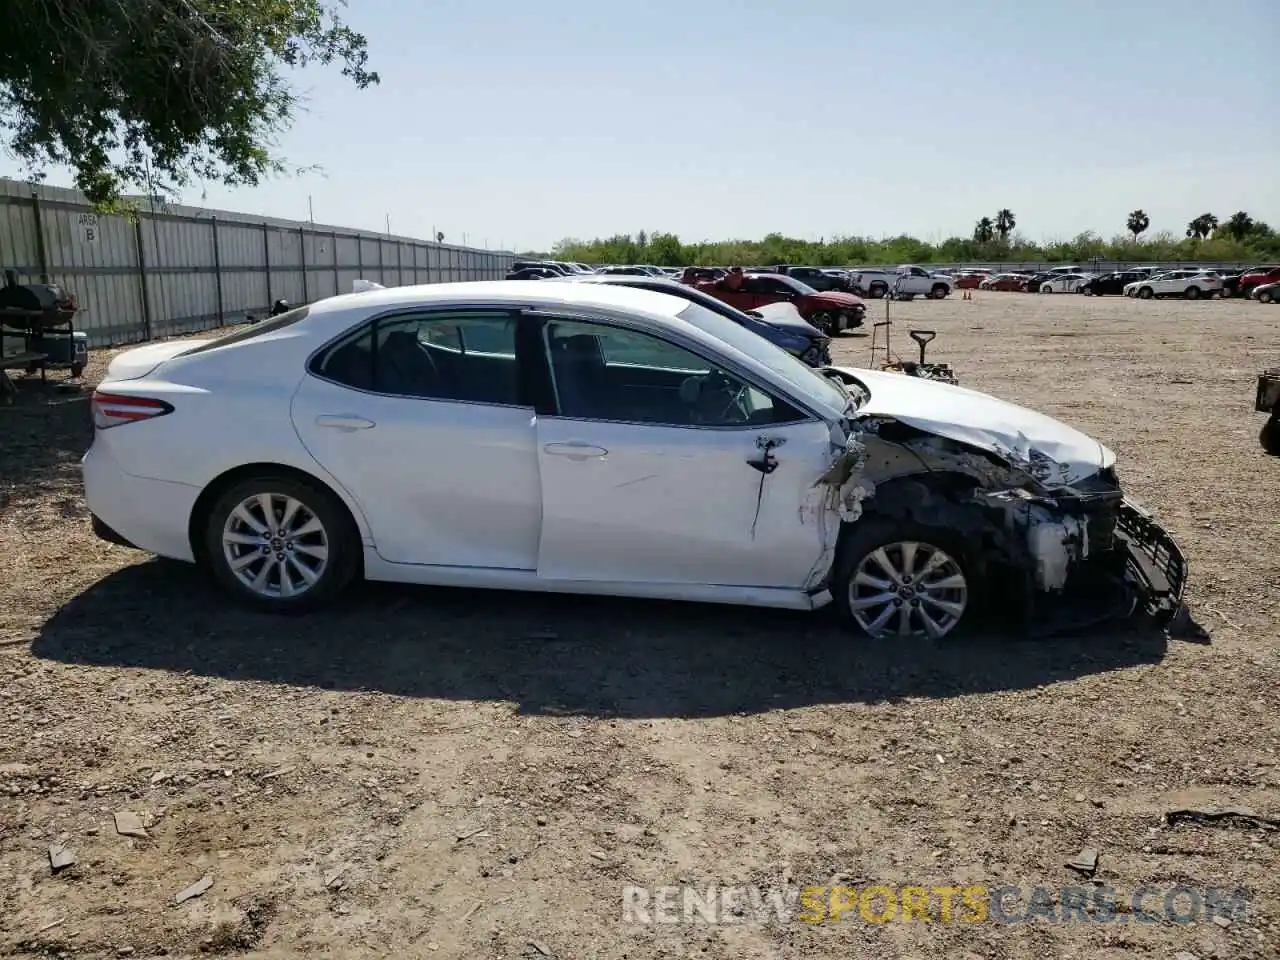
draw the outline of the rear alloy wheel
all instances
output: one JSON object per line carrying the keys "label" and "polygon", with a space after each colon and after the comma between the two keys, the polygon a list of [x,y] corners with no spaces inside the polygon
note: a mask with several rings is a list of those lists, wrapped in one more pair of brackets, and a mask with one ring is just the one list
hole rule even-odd
{"label": "rear alloy wheel", "polygon": [[1153,296],[1153,290],[1149,287],[1142,287],[1137,293],[1138,298],[1143,299],[1151,299]]}
{"label": "rear alloy wheel", "polygon": [[1193,300],[1199,299],[1201,292],[1200,288],[1195,286],[1191,286],[1186,289],[1185,294],[1186,299]]}
{"label": "rear alloy wheel", "polygon": [[943,299],[949,294],[949,288],[944,284],[935,284],[931,291],[931,297],[938,300]]}
{"label": "rear alloy wheel", "polygon": [[328,491],[293,478],[266,476],[239,482],[221,496],[210,511],[205,528],[205,553],[213,574],[225,588],[253,606],[273,612],[296,612],[313,609],[332,599],[348,585],[359,569],[359,538],[343,505]]}
{"label": "rear alloy wheel", "polygon": [[959,543],[951,544],[951,534],[920,525],[866,518],[855,527],[845,548],[832,590],[839,610],[865,634],[875,639],[915,637],[939,640],[953,633],[973,606],[976,585]]}
{"label": "rear alloy wheel", "polygon": [[874,283],[870,285],[869,294],[872,298],[877,299],[883,298],[886,294],[888,290],[887,284],[879,283]]}

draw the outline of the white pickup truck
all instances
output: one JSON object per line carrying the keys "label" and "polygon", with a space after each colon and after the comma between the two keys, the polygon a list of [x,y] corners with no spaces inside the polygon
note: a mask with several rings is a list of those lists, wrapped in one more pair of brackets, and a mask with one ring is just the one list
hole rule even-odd
{"label": "white pickup truck", "polygon": [[903,265],[895,269],[865,269],[853,271],[853,281],[862,294],[874,298],[881,298],[891,291],[899,295],[924,296],[941,300],[952,293],[954,284],[952,277],[932,273],[917,265]]}

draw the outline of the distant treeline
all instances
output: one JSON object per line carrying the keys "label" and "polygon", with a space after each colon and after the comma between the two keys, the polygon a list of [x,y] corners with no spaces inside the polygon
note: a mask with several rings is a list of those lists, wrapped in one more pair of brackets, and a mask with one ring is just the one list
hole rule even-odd
{"label": "distant treeline", "polygon": [[1146,240],[1120,234],[1108,240],[1090,231],[1065,241],[1037,244],[1016,234],[984,242],[957,236],[934,245],[906,235],[878,240],[854,236],[808,241],[772,233],[759,240],[729,240],[686,244],[669,232],[622,234],[595,240],[564,239],[549,254],[556,259],[598,264],[651,264],[665,266],[710,265],[766,265],[788,263],[825,266],[868,264],[997,262],[1074,263],[1097,259],[1137,262],[1189,261],[1257,263],[1280,262],[1280,235],[1259,221],[1244,238],[1231,237],[1220,230],[1208,238],[1180,237],[1171,232],[1158,232]]}

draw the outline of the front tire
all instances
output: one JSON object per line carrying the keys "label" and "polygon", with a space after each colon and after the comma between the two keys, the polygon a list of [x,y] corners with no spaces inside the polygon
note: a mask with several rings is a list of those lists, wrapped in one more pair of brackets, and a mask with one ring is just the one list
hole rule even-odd
{"label": "front tire", "polygon": [[881,299],[888,293],[888,286],[879,282],[870,284],[869,295],[875,299]]}
{"label": "front tire", "polygon": [[868,514],[851,528],[840,552],[831,589],[835,605],[842,618],[865,635],[874,639],[918,637],[939,640],[954,633],[970,618],[979,598],[980,571],[968,554],[965,542],[950,530]]}
{"label": "front tire", "polygon": [[1184,293],[1186,299],[1191,300],[1199,299],[1201,292],[1200,288],[1193,286],[1189,286]]}
{"label": "front tire", "polygon": [[1153,298],[1154,293],[1151,287],[1143,287],[1137,291],[1137,297],[1144,300]]}
{"label": "front tire", "polygon": [[935,284],[932,289],[931,294],[931,298],[938,300],[944,299],[950,292],[949,288],[944,284]]}
{"label": "front tire", "polygon": [[203,556],[217,582],[240,601],[267,612],[298,613],[313,610],[332,601],[350,584],[360,569],[361,539],[345,506],[331,492],[317,484],[282,475],[265,474],[240,481],[221,494],[211,508],[204,524]]}
{"label": "front tire", "polygon": [[1259,437],[1260,444],[1265,452],[1273,456],[1280,456],[1280,412],[1273,412],[1261,431]]}
{"label": "front tire", "polygon": [[1272,298],[1272,294],[1271,291],[1260,291],[1257,298],[1259,302],[1266,303],[1271,302]]}

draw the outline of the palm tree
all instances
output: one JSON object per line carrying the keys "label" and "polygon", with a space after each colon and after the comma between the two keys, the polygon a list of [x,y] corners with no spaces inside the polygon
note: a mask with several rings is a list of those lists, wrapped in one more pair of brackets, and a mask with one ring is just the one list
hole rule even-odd
{"label": "palm tree", "polygon": [[1232,215],[1223,227],[1224,232],[1234,240],[1241,241],[1255,231],[1256,223],[1250,215],[1243,211],[1239,211]]}
{"label": "palm tree", "polygon": [[1218,226],[1218,219],[1212,213],[1204,213],[1190,221],[1186,233],[1186,237],[1202,240],[1208,237]]}
{"label": "palm tree", "polygon": [[973,236],[976,243],[989,243],[994,239],[995,231],[995,225],[990,217],[982,217],[975,225]]}
{"label": "palm tree", "polygon": [[1008,208],[1004,208],[997,212],[995,223],[995,230],[999,234],[1002,241],[1007,239],[1008,235],[1013,231],[1016,226],[1016,222],[1014,214]]}
{"label": "palm tree", "polygon": [[1132,233],[1135,241],[1136,242],[1140,234],[1146,231],[1150,225],[1150,218],[1142,209],[1133,210],[1128,216],[1127,221],[1127,230]]}

